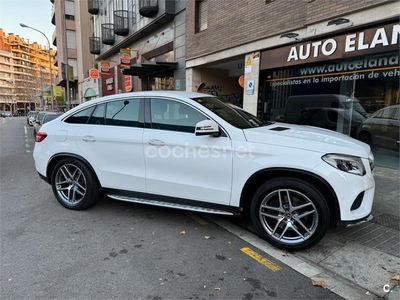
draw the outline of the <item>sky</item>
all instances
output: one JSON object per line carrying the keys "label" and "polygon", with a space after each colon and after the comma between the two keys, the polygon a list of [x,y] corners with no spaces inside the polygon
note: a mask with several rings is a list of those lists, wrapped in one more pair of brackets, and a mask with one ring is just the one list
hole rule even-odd
{"label": "sky", "polygon": [[51,22],[52,3],[48,0],[0,0],[0,28],[7,34],[12,33],[18,35],[26,41],[29,39],[31,43],[36,42],[41,45],[47,47],[47,39],[40,33],[28,28],[23,28],[18,24],[22,23],[41,31],[46,35],[49,40],[51,48],[56,49],[56,47],[52,45],[52,38],[55,27]]}

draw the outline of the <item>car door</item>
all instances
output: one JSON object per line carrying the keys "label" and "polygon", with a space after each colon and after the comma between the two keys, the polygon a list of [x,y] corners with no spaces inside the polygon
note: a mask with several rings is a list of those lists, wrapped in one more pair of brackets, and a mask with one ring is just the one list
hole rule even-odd
{"label": "car door", "polygon": [[400,108],[397,106],[391,106],[393,107],[389,107],[390,112],[388,121],[387,138],[386,140],[387,144],[387,148],[391,150],[398,150],[399,148],[399,142],[398,142],[400,138],[399,134],[400,134],[399,128],[400,124]]}
{"label": "car door", "polygon": [[146,99],[146,117],[150,122],[150,128],[145,127],[143,139],[146,169],[146,184],[148,193],[178,198],[228,205],[230,201],[232,174],[232,163],[231,140],[226,134],[220,137],[204,136],[198,136],[194,135],[195,123],[207,119],[204,114],[195,108],[181,101],[158,98]]}
{"label": "car door", "polygon": [[77,132],[75,137],[78,147],[84,154],[86,158],[95,170],[103,187],[132,191],[145,192],[145,170],[142,140],[143,134],[143,100],[133,98],[111,101],[97,105],[86,124],[81,127]]}
{"label": "car door", "polygon": [[390,143],[389,141],[390,139],[390,126],[389,128],[390,117],[392,110],[390,107],[389,107],[382,109],[377,115],[373,117],[372,121],[370,123],[371,127],[371,131],[374,141],[374,145],[378,147],[388,148]]}

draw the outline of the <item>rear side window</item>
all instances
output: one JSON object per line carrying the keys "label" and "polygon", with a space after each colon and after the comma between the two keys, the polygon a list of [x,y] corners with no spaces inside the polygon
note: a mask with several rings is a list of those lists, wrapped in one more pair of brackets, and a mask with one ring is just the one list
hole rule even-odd
{"label": "rear side window", "polygon": [[90,118],[88,122],[88,124],[100,125],[104,125],[105,123],[105,112],[106,104],[102,104],[98,105]]}
{"label": "rear side window", "polygon": [[95,107],[93,106],[91,107],[90,107],[80,111],[69,117],[65,120],[66,123],[81,124],[86,124]]}
{"label": "rear side window", "polygon": [[110,102],[106,103],[105,120],[105,125],[117,126],[136,127],[140,127],[139,118],[139,113],[140,99],[135,99],[131,100],[122,100]]}

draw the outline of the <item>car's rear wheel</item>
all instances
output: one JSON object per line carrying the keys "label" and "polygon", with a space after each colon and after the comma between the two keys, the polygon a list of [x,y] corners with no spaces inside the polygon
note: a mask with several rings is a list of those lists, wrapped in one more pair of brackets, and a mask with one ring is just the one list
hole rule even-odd
{"label": "car's rear wheel", "polygon": [[95,204],[99,197],[99,187],[95,177],[86,165],[77,159],[71,158],[66,158],[58,162],[52,172],[52,186],[53,192],[56,198],[61,204],[67,208],[75,210],[80,210],[85,209]]}
{"label": "car's rear wheel", "polygon": [[318,243],[324,236],[329,226],[329,222],[330,214],[328,205],[319,191],[314,186],[303,180],[297,178],[287,177],[281,177],[270,180],[259,187],[253,197],[251,205],[251,217],[253,224],[260,236],[266,240],[271,244],[281,249],[292,251],[306,249]]}

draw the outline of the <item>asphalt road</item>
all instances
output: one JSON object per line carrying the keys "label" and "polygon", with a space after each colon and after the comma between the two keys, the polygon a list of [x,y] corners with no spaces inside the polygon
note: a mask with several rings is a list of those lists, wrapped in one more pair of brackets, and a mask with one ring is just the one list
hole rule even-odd
{"label": "asphalt road", "polygon": [[182,211],[115,201],[104,197],[93,208],[83,211],[71,211],[61,206],[54,197],[50,186],[39,178],[35,170],[32,154],[34,143],[32,127],[27,126],[25,117],[0,118],[0,220],[1,264],[0,269],[1,299],[181,299],[339,299],[340,297],[327,289],[312,284],[311,280],[297,272],[202,216]]}

